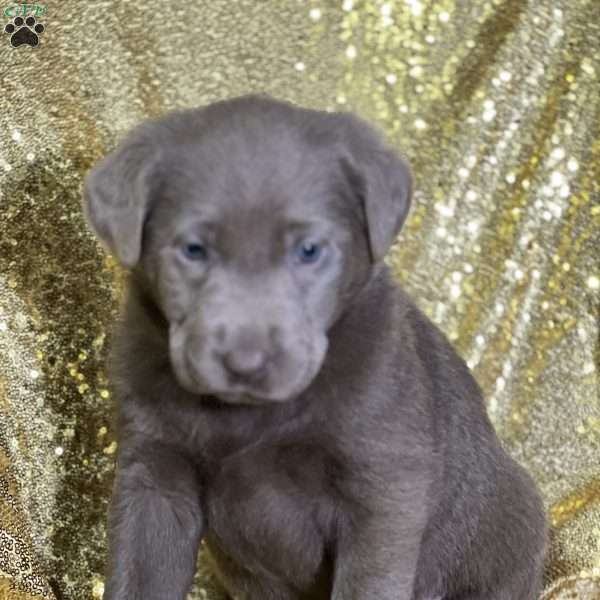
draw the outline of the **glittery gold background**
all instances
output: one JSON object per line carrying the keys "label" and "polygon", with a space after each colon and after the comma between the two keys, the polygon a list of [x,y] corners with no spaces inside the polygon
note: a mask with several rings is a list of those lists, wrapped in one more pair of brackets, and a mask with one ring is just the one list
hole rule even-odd
{"label": "glittery gold background", "polygon": [[[263,1],[146,2],[48,2],[40,46],[11,48],[8,34],[0,34],[0,599],[101,599],[106,519],[116,448],[112,418],[113,399],[103,369],[113,321],[121,298],[121,272],[85,228],[79,205],[82,179],[87,169],[143,118],[256,90],[315,108],[356,111],[379,125],[412,162],[417,187],[409,222],[389,258],[398,277],[432,319],[441,326],[470,365],[483,388],[491,417],[512,455],[528,467],[541,487],[553,526],[543,599],[600,599],[600,403],[599,399],[600,191],[600,1],[529,0]],[[199,559],[199,574],[190,599],[219,599]]]}

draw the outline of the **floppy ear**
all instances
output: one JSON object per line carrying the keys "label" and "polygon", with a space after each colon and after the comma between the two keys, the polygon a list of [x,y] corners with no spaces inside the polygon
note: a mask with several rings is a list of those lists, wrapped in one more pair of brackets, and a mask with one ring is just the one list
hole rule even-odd
{"label": "floppy ear", "polygon": [[354,115],[346,112],[347,126],[344,145],[346,149],[342,151],[342,166],[352,185],[361,199],[366,220],[371,254],[374,262],[382,259],[400,231],[405,221],[409,211],[412,193],[412,178],[408,163],[399,157],[394,150],[387,146],[375,129]]}
{"label": "floppy ear", "polygon": [[93,167],[86,177],[83,190],[83,209],[86,220],[110,252],[117,256],[123,265],[130,268],[136,265],[140,257],[143,223],[148,210],[154,182],[156,178],[157,156],[150,144],[139,139],[135,141],[126,140],[123,144]]}

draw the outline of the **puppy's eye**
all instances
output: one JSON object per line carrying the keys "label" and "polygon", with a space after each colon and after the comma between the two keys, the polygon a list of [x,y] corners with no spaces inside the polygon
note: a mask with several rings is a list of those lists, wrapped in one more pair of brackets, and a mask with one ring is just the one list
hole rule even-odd
{"label": "puppy's eye", "polygon": [[203,261],[207,260],[208,256],[208,252],[207,248],[203,244],[197,243],[191,243],[185,244],[182,248],[182,252],[185,257],[189,260],[194,261]]}
{"label": "puppy's eye", "polygon": [[304,241],[295,248],[295,255],[301,264],[312,264],[317,262],[322,256],[324,252],[323,246],[313,241]]}

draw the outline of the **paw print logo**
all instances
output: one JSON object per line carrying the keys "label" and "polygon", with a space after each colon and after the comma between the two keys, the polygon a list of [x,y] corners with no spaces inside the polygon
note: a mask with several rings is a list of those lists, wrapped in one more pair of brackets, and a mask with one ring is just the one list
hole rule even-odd
{"label": "paw print logo", "polygon": [[39,43],[39,36],[45,29],[44,25],[36,22],[36,20],[33,16],[29,16],[25,19],[18,16],[5,26],[4,33],[11,34],[10,41],[11,45],[15,48],[25,44],[35,48]]}

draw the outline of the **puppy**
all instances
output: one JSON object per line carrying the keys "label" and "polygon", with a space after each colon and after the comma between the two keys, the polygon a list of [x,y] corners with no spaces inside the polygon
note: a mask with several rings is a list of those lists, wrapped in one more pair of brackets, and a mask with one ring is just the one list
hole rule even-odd
{"label": "puppy", "polygon": [[547,527],[540,498],[529,475],[504,452],[487,417],[480,388],[444,336],[396,285],[382,260],[410,211],[410,170],[371,126],[351,114],[304,109],[260,95],[247,95],[142,124],[112,153],[91,170],[84,184],[84,211],[93,231],[130,272],[125,310],[113,338],[109,371],[118,400],[118,458],[109,522],[109,567],[104,600],[183,600],[192,582],[200,540],[205,540],[217,574],[232,599],[259,600],[534,600],[539,591]]}

